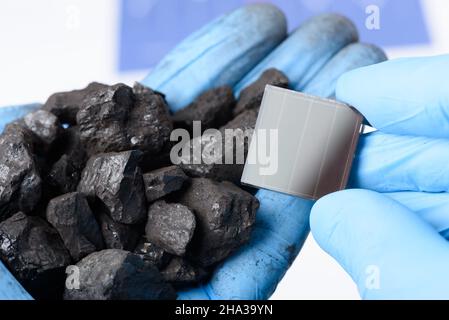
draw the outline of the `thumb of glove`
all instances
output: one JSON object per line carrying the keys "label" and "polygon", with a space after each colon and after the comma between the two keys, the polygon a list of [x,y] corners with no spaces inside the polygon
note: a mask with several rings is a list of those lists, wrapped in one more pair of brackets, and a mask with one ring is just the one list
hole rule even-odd
{"label": "thumb of glove", "polygon": [[382,194],[367,190],[353,189],[330,194],[319,200],[312,209],[310,223],[313,236],[321,247],[338,261],[356,283],[362,298],[371,299],[449,299],[449,243],[442,237],[427,223],[401,204]]}

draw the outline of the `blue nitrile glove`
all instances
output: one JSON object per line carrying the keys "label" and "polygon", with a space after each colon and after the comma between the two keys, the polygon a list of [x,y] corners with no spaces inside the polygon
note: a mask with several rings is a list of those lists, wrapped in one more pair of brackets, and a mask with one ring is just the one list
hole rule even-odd
{"label": "blue nitrile glove", "polygon": [[[346,71],[385,60],[383,52],[375,47],[357,43],[357,32],[351,22],[341,16],[333,15],[318,16],[306,22],[287,37],[285,16],[277,9],[266,3],[246,6],[216,20],[190,36],[176,47],[141,83],[165,93],[172,110],[178,110],[188,104],[202,91],[225,84],[233,86],[236,94],[260,75],[267,68],[274,67],[282,71],[289,77],[293,89],[324,96],[334,96],[337,78]],[[209,283],[179,293],[180,299],[264,299],[270,296],[301,248],[309,230],[309,215],[313,202],[269,191],[262,190],[256,193],[261,205],[257,213],[256,225],[250,242],[235,253],[216,269]],[[10,297],[25,298],[12,290],[17,287],[17,282],[0,270],[0,277],[6,277],[12,285],[5,287],[0,285],[0,298]],[[4,124],[0,108],[0,130]]]}
{"label": "blue nitrile glove", "polygon": [[449,54],[435,57],[398,59],[352,71],[341,77],[337,86],[337,98],[356,106],[379,131],[365,135],[361,139],[351,178],[351,187],[372,190],[351,189],[329,195],[319,200],[313,207],[310,221],[313,235],[320,245],[340,263],[355,281],[362,297],[370,299],[449,299],[449,293],[449,182],[449,86],[446,79],[449,68]]}

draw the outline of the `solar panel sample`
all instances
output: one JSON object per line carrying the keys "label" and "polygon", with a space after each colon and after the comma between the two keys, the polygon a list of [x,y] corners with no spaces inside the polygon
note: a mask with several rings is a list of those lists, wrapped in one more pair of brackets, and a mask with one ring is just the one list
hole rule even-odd
{"label": "solar panel sample", "polygon": [[329,193],[344,189],[347,183],[353,158],[361,128],[363,119],[362,115],[353,108],[343,103],[332,100],[316,97],[289,90],[268,85],[265,90],[253,136],[251,142],[241,182],[252,186],[281,192],[309,199],[317,199]]}

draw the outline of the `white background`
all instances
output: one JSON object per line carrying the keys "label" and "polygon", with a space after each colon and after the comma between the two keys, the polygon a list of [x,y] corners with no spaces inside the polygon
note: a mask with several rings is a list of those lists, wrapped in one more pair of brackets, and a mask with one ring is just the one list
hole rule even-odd
{"label": "white background", "polygon": [[[44,102],[51,93],[83,87],[93,80],[108,83],[120,82],[130,83],[143,78],[147,71],[120,74],[116,73],[117,59],[117,35],[119,25],[116,1],[106,0],[85,1],[65,0],[44,0],[36,1],[14,0],[1,0],[0,8],[0,106],[37,102]],[[319,248],[310,235],[303,249],[274,294],[273,299],[358,299],[358,293],[351,280],[336,262]],[[422,0],[432,41],[431,45],[403,48],[385,48],[390,58],[403,56],[432,55],[449,52],[448,19],[449,1],[441,0]]]}

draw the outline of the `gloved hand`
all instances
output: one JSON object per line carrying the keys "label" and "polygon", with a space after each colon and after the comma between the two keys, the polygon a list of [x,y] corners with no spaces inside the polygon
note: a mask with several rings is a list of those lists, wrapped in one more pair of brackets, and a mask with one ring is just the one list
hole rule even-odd
{"label": "gloved hand", "polygon": [[319,245],[335,258],[354,279],[363,298],[374,299],[449,299],[449,293],[449,182],[449,86],[446,79],[449,68],[449,54],[435,57],[398,59],[352,71],[342,76],[337,83],[337,98],[356,106],[379,131],[364,135],[361,139],[351,178],[351,187],[371,190],[352,189],[330,194],[317,201],[312,210],[310,221],[312,232]]}
{"label": "gloved hand", "polygon": [[[381,50],[373,46],[357,43],[357,30],[347,19],[336,15],[324,15],[313,18],[298,28],[287,37],[285,16],[277,9],[265,3],[243,7],[216,20],[193,34],[181,43],[161,61],[142,83],[154,89],[165,93],[171,109],[175,111],[185,106],[204,90],[226,84],[233,86],[236,96],[246,86],[258,78],[265,69],[273,67],[283,71],[291,80],[291,88],[313,94],[328,97],[334,96],[336,79],[346,71],[385,60],[385,55]],[[216,269],[209,283],[179,293],[180,299],[263,299],[268,298],[298,253],[309,231],[309,215],[313,202],[268,191],[261,190],[256,194],[261,203],[252,237],[248,244],[241,248]],[[2,276],[12,283],[8,286],[0,286],[0,298],[11,296],[11,288],[17,288],[18,284],[4,270],[0,270],[0,282]],[[5,115],[16,115],[16,109],[5,108],[0,110],[0,131],[4,123]],[[19,296],[14,290],[14,298],[27,296]]]}

